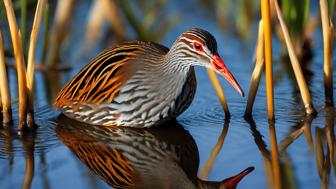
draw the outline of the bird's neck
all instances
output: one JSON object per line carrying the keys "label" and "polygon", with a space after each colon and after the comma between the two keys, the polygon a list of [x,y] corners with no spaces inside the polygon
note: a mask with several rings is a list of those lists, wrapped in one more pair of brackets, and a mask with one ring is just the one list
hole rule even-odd
{"label": "bird's neck", "polygon": [[183,74],[183,73],[187,75],[189,73],[190,69],[193,65],[191,61],[180,52],[181,48],[179,44],[180,43],[175,42],[172,46],[171,48],[164,57],[164,64],[165,70],[175,73]]}

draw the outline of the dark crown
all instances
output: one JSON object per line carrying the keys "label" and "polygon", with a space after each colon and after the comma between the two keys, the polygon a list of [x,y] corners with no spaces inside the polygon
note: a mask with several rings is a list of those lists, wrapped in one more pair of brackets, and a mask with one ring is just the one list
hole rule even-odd
{"label": "dark crown", "polygon": [[217,53],[217,44],[216,40],[213,35],[208,32],[208,31],[198,28],[193,28],[188,30],[184,33],[188,34],[186,33],[190,34],[195,35],[203,40],[208,48],[213,54]]}

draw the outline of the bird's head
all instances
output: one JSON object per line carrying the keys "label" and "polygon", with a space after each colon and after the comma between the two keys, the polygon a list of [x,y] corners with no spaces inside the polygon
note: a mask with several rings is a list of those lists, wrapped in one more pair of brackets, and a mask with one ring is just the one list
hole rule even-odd
{"label": "bird's head", "polygon": [[193,65],[197,65],[204,66],[211,69],[215,71],[221,75],[238,91],[241,96],[244,96],[243,90],[241,88],[238,83],[228,69],[219,55],[217,49],[217,43],[214,37],[208,32],[202,29],[194,28],[195,29],[190,29],[183,33],[181,35],[178,39],[175,44],[180,51],[180,56],[182,56],[189,62]]}

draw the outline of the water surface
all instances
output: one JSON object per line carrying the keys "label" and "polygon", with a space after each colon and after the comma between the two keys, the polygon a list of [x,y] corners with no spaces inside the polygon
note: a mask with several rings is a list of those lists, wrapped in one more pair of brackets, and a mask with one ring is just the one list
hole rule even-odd
{"label": "water surface", "polygon": [[[219,78],[230,107],[231,119],[226,118],[222,108],[204,68],[196,67],[196,75],[198,84],[196,96],[190,108],[178,118],[171,128],[158,128],[154,130],[137,131],[119,129],[92,128],[65,120],[60,121],[59,114],[49,108],[53,95],[44,92],[48,85],[42,74],[37,74],[37,108],[48,104],[49,107],[37,109],[37,131],[21,136],[16,135],[15,129],[0,129],[0,184],[2,189],[28,188],[31,181],[31,188],[110,188],[111,183],[125,182],[140,184],[139,180],[130,178],[140,178],[153,185],[146,185],[142,183],[143,187],[158,187],[164,183],[171,187],[200,186],[197,176],[206,164],[217,142],[224,142],[207,177],[207,181],[221,181],[236,174],[252,166],[254,170],[241,180],[237,188],[268,188],[272,187],[270,126],[267,120],[266,110],[265,81],[262,77],[253,112],[253,120],[246,121],[243,117],[247,98],[241,97],[223,78]],[[315,107],[318,112],[317,118],[304,117],[301,98],[292,73],[288,72],[288,61],[284,61],[280,43],[274,38],[275,112],[275,128],[279,152],[281,176],[284,188],[292,188],[313,189],[322,187],[336,188],[336,169],[334,119],[335,111],[324,107],[323,69],[323,54],[321,30],[317,29],[313,36],[314,45],[312,50],[314,55],[309,68],[313,73],[308,80]],[[169,47],[179,34],[191,27],[201,27],[211,32],[217,38],[219,54],[247,94],[250,78],[253,67],[253,56],[257,33],[257,17],[252,22],[249,37],[245,39],[239,37],[232,31],[223,31],[208,10],[199,9],[200,4],[194,4],[194,0],[181,3],[173,2],[166,7],[168,12],[174,10],[181,16],[180,24],[170,30],[160,42]],[[116,179],[112,182],[107,172],[100,172],[97,170],[109,170],[104,164],[95,164],[84,158],[95,157],[104,153],[102,163],[110,160],[117,156],[115,149],[122,149],[123,157],[131,158],[140,154],[141,165],[129,168],[129,177]],[[81,19],[87,9],[85,2],[75,16],[78,29],[76,35],[83,36]],[[87,60],[85,56],[85,61],[77,66],[73,71],[61,74],[59,85],[63,85],[67,81],[82,67]],[[124,134],[128,136],[130,141],[119,141],[113,137]],[[77,61],[83,58],[69,57],[68,61]],[[15,78],[15,72],[11,71],[10,78]],[[10,87],[15,95],[15,84]],[[81,43],[73,43],[72,46],[77,47]],[[99,166],[105,166],[104,168],[94,170]],[[95,53],[86,56],[93,57]],[[142,144],[149,148],[141,147]],[[147,181],[153,179],[152,183]]]}

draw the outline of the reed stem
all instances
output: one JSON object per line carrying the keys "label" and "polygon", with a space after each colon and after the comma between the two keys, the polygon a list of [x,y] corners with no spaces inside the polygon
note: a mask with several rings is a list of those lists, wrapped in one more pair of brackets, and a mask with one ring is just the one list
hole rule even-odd
{"label": "reed stem", "polygon": [[120,8],[117,1],[104,0],[100,2],[104,7],[105,5],[105,16],[109,23],[111,28],[118,39],[120,41],[124,41],[126,38],[127,40],[127,33],[124,21],[123,19],[120,19],[121,15],[119,10]]}
{"label": "reed stem", "polygon": [[47,62],[49,65],[53,65],[57,63],[60,55],[62,45],[68,31],[71,19],[71,15],[73,11],[76,1],[74,0],[60,0],[57,2],[57,6],[54,18],[54,22],[50,37],[50,42],[52,45],[50,46],[50,50],[48,55]]}
{"label": "reed stem", "polygon": [[324,54],[324,64],[323,68],[324,72],[324,76],[325,96],[325,100],[326,106],[333,106],[334,102],[333,97],[333,68],[332,55],[333,43],[334,37],[333,39],[334,28],[330,16],[329,18],[328,8],[328,4],[326,0],[320,0],[321,17],[322,23],[323,36]]}
{"label": "reed stem", "polygon": [[322,128],[316,127],[315,130],[315,144],[316,150],[315,148],[316,154],[316,162],[318,170],[318,175],[319,173],[320,178],[322,178],[325,159],[324,156],[324,150],[322,138],[323,138],[322,134],[323,130]]}
{"label": "reed stem", "polygon": [[330,153],[329,154],[329,160],[332,167],[333,167],[334,175],[336,174],[336,169],[335,171],[336,166],[336,162],[335,155],[336,157],[335,150],[335,134],[334,125],[335,115],[334,108],[332,107],[328,107],[326,110],[326,114],[327,112],[325,119],[326,124],[325,129],[326,127],[325,133],[327,144],[328,149]]}
{"label": "reed stem", "polygon": [[269,124],[270,130],[270,134],[271,152],[272,162],[273,174],[274,188],[276,189],[280,189],[282,188],[281,175],[280,164],[279,159],[279,155],[277,143],[277,139],[276,135],[275,126],[274,122],[270,121]]}
{"label": "reed stem", "polygon": [[27,0],[21,0],[21,18],[20,16],[21,20],[21,30],[22,40],[21,38],[22,42],[22,47],[24,55],[25,55],[26,51],[26,34],[27,28],[26,30],[27,26]]}
{"label": "reed stem", "polygon": [[208,176],[208,175],[211,170],[220,150],[221,150],[224,143],[225,138],[228,131],[229,125],[229,120],[227,119],[225,119],[225,121],[223,129],[220,136],[219,136],[218,140],[211,153],[210,156],[206,162],[198,177],[203,180],[206,180]]}
{"label": "reed stem", "polygon": [[101,0],[103,1],[95,1],[92,5],[88,14],[88,18],[87,25],[85,31],[85,42],[83,48],[84,53],[89,52],[96,43],[96,42],[100,36],[100,33],[95,31],[100,30],[106,20],[108,14],[111,12],[106,5],[105,1]]}
{"label": "reed stem", "polygon": [[314,118],[311,116],[309,117],[307,117],[304,123],[304,135],[306,139],[307,143],[309,147],[309,151],[311,155],[312,154],[314,153],[314,146],[311,130],[311,124]]}
{"label": "reed stem", "polygon": [[34,153],[34,140],[32,141],[26,140],[28,141],[23,140],[22,143],[23,141],[24,148],[26,152],[25,163],[25,171],[24,180],[23,180],[21,189],[30,189],[33,180],[35,167],[34,160],[35,160]]}
{"label": "reed stem", "polygon": [[274,102],[273,83],[272,62],[272,45],[271,30],[270,9],[270,0],[262,0],[261,5],[262,15],[262,19],[264,27],[264,36],[265,42],[264,40],[265,46],[265,61],[266,67],[265,65],[266,79],[266,85],[267,101],[268,119],[271,121],[275,120],[274,119]]}
{"label": "reed stem", "polygon": [[43,28],[44,26],[43,34],[42,51],[42,55],[41,62],[42,64],[46,63],[47,54],[48,50],[49,35],[50,31],[49,26],[50,23],[49,18],[49,4],[47,1],[46,3],[43,15]]}
{"label": "reed stem", "polygon": [[28,56],[27,77],[27,85],[29,96],[29,97],[28,117],[27,122],[29,127],[32,127],[34,124],[33,111],[35,110],[33,109],[34,103],[34,75],[35,57],[35,53],[38,36],[39,31],[43,13],[44,6],[45,4],[45,0],[39,0],[37,4],[33,25],[30,37],[29,51]]}
{"label": "reed stem", "polygon": [[246,117],[250,117],[252,113],[253,106],[256,95],[259,85],[262,72],[264,68],[264,39],[263,26],[262,21],[259,22],[258,37],[256,53],[256,60],[255,67],[252,73],[251,80],[248,97],[247,103],[244,116]]}
{"label": "reed stem", "polygon": [[121,1],[120,0],[119,4],[122,11],[125,15],[125,16],[134,30],[135,30],[137,34],[140,39],[147,39],[148,37],[145,30],[141,25],[136,18],[136,17],[131,9],[129,2],[125,0]]}
{"label": "reed stem", "polygon": [[21,130],[23,129],[26,121],[27,111],[27,104],[28,100],[27,91],[26,70],[25,66],[22,46],[21,35],[19,31],[14,12],[12,2],[11,0],[4,0],[10,31],[14,50],[14,56],[16,61],[18,77],[19,99],[19,113],[18,117],[19,117],[18,129]]}
{"label": "reed stem", "polygon": [[224,110],[225,114],[226,117],[230,117],[230,114],[226,99],[224,93],[222,89],[219,81],[216,74],[213,70],[207,69],[208,75],[215,89],[217,95],[219,99]]}
{"label": "reed stem", "polygon": [[278,4],[277,0],[273,0],[277,14],[278,19],[280,23],[281,27],[284,37],[288,51],[289,56],[294,72],[301,94],[304,105],[306,110],[306,114],[310,115],[311,114],[316,114],[316,111],[313,105],[310,93],[307,85],[305,80],[300,66],[299,61],[295,53],[295,50],[289,34],[288,29],[283,18],[283,16]]}
{"label": "reed stem", "polygon": [[9,90],[7,75],[5,61],[4,50],[3,43],[3,39],[1,31],[0,32],[0,93],[2,94],[0,98],[1,99],[3,118],[3,123],[4,125],[9,124],[12,122],[11,107],[11,102]]}

